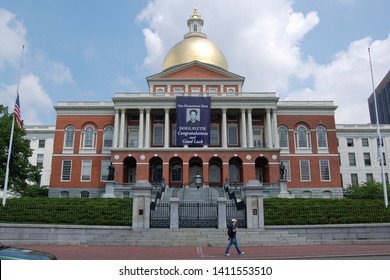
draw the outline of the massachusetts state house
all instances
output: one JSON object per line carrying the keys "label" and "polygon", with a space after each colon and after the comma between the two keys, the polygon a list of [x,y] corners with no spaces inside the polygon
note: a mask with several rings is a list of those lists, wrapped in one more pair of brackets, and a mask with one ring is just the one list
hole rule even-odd
{"label": "massachusetts state house", "polygon": [[138,181],[147,181],[152,185],[163,181],[169,187],[194,187],[195,177],[201,177],[201,188],[222,187],[225,181],[234,186],[241,186],[250,180],[259,180],[265,187],[264,196],[278,196],[281,180],[287,183],[287,192],[295,197],[342,197],[342,192],[336,135],[335,114],[336,107],[332,101],[280,101],[275,92],[243,92],[245,77],[229,71],[227,60],[221,50],[202,31],[204,21],[196,10],[187,21],[188,33],[167,53],[160,72],[146,78],[149,92],[116,92],[111,100],[91,102],[60,102],[55,106],[56,118],[49,197],[101,197],[105,194],[107,182],[113,182],[115,197],[131,197],[132,186]]}

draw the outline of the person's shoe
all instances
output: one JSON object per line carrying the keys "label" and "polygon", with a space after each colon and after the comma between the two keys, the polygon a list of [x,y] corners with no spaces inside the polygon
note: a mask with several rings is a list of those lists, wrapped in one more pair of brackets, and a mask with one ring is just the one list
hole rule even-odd
{"label": "person's shoe", "polygon": [[230,254],[228,253],[223,254],[226,256],[230,256]]}
{"label": "person's shoe", "polygon": [[244,255],[245,253],[244,252],[240,252],[239,255]]}

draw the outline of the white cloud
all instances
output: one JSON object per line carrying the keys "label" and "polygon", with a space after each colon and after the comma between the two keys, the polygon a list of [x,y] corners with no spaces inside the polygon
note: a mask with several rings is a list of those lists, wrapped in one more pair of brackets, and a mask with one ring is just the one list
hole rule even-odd
{"label": "white cloud", "polygon": [[[41,118],[46,118],[54,112],[53,106],[53,102],[48,94],[43,88],[40,82],[40,78],[35,75],[30,73],[21,77],[19,92],[21,111],[22,118],[25,124],[31,125],[32,124],[41,124],[45,121]],[[0,90],[0,96],[2,103],[9,107],[9,112],[12,113],[15,102],[16,94],[16,90],[17,84],[12,85],[1,85]]]}
{"label": "white cloud", "polygon": [[326,65],[316,65],[312,72],[314,79],[314,84],[312,88],[308,88],[292,93],[288,96],[289,100],[299,99],[314,100],[333,100],[338,107],[336,111],[336,123],[370,123],[367,99],[372,92],[371,74],[369,62],[368,47],[371,48],[372,61],[375,87],[377,86],[389,70],[390,60],[390,35],[384,40],[377,40],[373,42],[371,38],[365,38],[352,42],[346,51],[341,51],[335,55],[332,62]]}
{"label": "white cloud", "polygon": [[138,16],[138,20],[146,23],[149,27],[144,33],[148,53],[143,66],[153,72],[159,71],[165,55],[172,46],[181,40],[188,29],[186,23],[196,5],[200,5],[198,12],[205,21],[204,31],[210,40],[216,43],[225,55],[228,61],[230,71],[245,76],[247,81],[243,90],[252,91],[287,90],[291,76],[303,77],[306,71],[295,71],[300,68],[307,68],[300,57],[299,45],[305,34],[314,28],[319,22],[319,18],[316,12],[311,12],[306,15],[294,12],[290,1],[284,0],[269,1],[247,0],[244,5],[240,5],[239,10],[237,1],[229,0],[203,1],[197,4],[197,1],[155,0],[148,5]]}
{"label": "white cloud", "polygon": [[51,80],[58,84],[63,84],[65,83],[74,84],[74,82],[72,74],[69,68],[65,66],[61,63],[55,62],[49,62],[48,65],[48,75]]}
{"label": "white cloud", "polygon": [[[370,77],[367,47],[371,46],[374,72],[376,85],[380,82],[389,69],[390,61],[390,36],[382,41],[365,38],[351,42],[348,48],[335,54],[330,63],[321,65],[315,62],[315,58],[303,56],[300,46],[308,33],[321,23],[317,11],[311,11],[306,14],[293,10],[293,1],[285,0],[266,1],[256,0],[246,0],[244,5],[232,0],[197,1],[163,0],[150,1],[147,8],[142,11],[137,20],[147,25],[144,31],[145,41],[148,51],[143,66],[153,73],[159,72],[164,57],[171,47],[182,39],[187,30],[186,22],[195,6],[199,7],[198,12],[205,21],[203,31],[209,39],[217,44],[225,55],[229,64],[229,70],[245,77],[244,91],[276,91],[281,99],[332,100],[337,106],[336,123],[364,123],[369,122],[367,99],[372,89]],[[338,0],[347,4],[353,3],[353,0]]]}
{"label": "white cloud", "polygon": [[4,9],[0,9],[0,70],[3,70],[7,64],[13,65],[14,67],[18,67],[17,61],[19,61],[22,48],[22,46],[26,44],[26,31],[22,23],[16,19],[15,15]]}

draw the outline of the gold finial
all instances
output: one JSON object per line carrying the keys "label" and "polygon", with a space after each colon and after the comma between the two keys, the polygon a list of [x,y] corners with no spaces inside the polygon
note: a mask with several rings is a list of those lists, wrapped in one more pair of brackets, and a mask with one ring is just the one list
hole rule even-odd
{"label": "gold finial", "polygon": [[196,6],[194,9],[194,14],[193,12],[192,18],[199,18],[202,16],[198,15]]}

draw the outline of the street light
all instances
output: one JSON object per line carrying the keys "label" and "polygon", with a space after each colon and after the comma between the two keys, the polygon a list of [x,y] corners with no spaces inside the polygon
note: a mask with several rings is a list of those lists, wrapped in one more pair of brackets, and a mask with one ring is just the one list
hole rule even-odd
{"label": "street light", "polygon": [[197,188],[198,189],[201,187],[202,183],[202,178],[200,174],[197,174],[194,179],[195,185]]}

